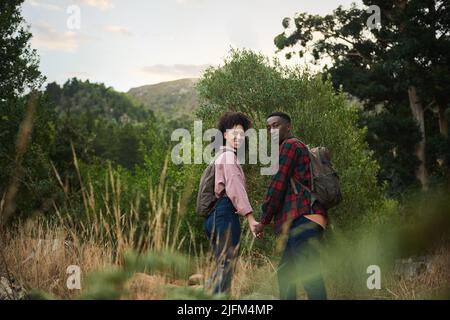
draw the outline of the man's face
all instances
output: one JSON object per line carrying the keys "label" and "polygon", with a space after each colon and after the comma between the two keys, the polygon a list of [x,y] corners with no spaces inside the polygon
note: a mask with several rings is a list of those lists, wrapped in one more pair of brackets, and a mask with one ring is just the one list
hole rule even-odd
{"label": "man's face", "polygon": [[289,123],[284,119],[279,116],[272,116],[267,119],[267,130],[268,130],[270,134],[272,134],[276,135],[276,129],[278,129],[279,144],[280,143],[281,144],[290,134],[291,127]]}

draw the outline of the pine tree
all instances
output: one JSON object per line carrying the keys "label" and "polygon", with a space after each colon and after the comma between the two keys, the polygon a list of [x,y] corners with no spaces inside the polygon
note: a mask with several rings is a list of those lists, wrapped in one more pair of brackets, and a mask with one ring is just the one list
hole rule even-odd
{"label": "pine tree", "polygon": [[[372,109],[377,105],[382,105],[388,111],[408,104],[411,114],[419,126],[421,138],[414,152],[420,162],[416,175],[425,190],[428,186],[428,176],[426,164],[426,123],[424,113],[430,108],[435,109],[438,114],[441,135],[448,137],[448,122],[446,110],[449,106],[450,78],[450,5],[448,1],[440,0],[362,0],[366,8],[361,8],[353,4],[349,9],[344,9],[340,6],[331,14],[324,16],[301,13],[296,16],[293,25],[288,17],[283,20],[283,26],[288,30],[275,37],[274,41],[279,50],[287,50],[286,57],[290,58],[298,51],[300,57],[310,58],[315,64],[331,60],[331,65],[324,68],[330,74],[336,87],[343,86],[344,90],[364,101],[366,109]],[[380,9],[380,24],[374,28],[369,23],[373,21],[373,12],[366,9],[374,5]]]}

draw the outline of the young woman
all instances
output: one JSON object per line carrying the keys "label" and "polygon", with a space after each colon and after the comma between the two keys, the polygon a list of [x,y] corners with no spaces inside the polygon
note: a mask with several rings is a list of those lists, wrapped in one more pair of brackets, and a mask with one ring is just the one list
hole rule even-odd
{"label": "young woman", "polygon": [[235,261],[239,253],[239,245],[241,232],[240,217],[244,217],[248,220],[252,233],[258,224],[253,215],[253,211],[249,201],[246,189],[244,174],[236,154],[238,149],[242,146],[245,138],[245,131],[252,125],[247,116],[239,112],[227,112],[221,116],[218,122],[218,128],[223,139],[223,145],[215,162],[215,194],[218,199],[214,208],[205,221],[205,232],[212,246],[217,264],[217,267],[209,282],[214,293],[218,294],[222,293],[229,294]]}

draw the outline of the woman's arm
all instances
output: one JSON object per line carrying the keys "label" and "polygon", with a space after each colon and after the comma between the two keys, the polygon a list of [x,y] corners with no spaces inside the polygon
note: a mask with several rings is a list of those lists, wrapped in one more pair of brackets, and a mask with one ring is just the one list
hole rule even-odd
{"label": "woman's arm", "polygon": [[225,182],[225,190],[227,195],[230,199],[236,209],[238,214],[245,216],[251,214],[253,210],[250,204],[245,186],[244,177],[238,163],[232,163],[228,164],[220,164],[223,166]]}

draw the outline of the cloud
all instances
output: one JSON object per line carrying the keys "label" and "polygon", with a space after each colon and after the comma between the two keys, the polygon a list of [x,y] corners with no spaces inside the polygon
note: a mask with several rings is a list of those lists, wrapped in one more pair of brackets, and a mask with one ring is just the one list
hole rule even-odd
{"label": "cloud", "polygon": [[159,64],[155,64],[157,65],[145,66],[139,69],[139,72],[147,74],[147,75],[156,76],[163,78],[183,78],[198,77],[210,66],[205,64],[203,65],[181,64],[167,65]]}
{"label": "cloud", "polygon": [[232,45],[239,47],[243,47],[255,49],[259,48],[260,41],[259,37],[259,33],[255,24],[255,17],[248,17],[245,12],[239,10],[239,12],[230,17],[227,22],[227,29],[229,34],[229,38]]}
{"label": "cloud", "polygon": [[176,0],[176,4],[180,6],[196,6],[205,4],[206,0]]}
{"label": "cloud", "polygon": [[28,0],[27,3],[28,3],[33,7],[42,8],[51,11],[62,11],[63,9],[59,6],[55,4],[51,4],[42,2],[37,0]]}
{"label": "cloud", "polygon": [[83,3],[89,6],[97,8],[101,10],[105,10],[110,9],[114,7],[111,0],[81,0],[82,2]]}
{"label": "cloud", "polygon": [[[91,7],[97,8],[101,10],[106,10],[110,9],[114,7],[112,0],[75,0],[79,3],[81,3],[87,5]],[[33,7],[41,8],[52,11],[61,11],[64,9],[59,5],[51,3],[47,3],[40,0],[26,0],[26,2],[30,4]]]}
{"label": "cloud", "polygon": [[92,75],[86,72],[82,72],[74,71],[72,72],[67,72],[63,75],[67,78],[75,78],[73,77],[84,80],[88,79],[92,77]]}
{"label": "cloud", "polygon": [[78,49],[80,42],[85,40],[88,38],[81,34],[76,32],[71,31],[61,32],[57,30],[47,23],[42,21],[32,25],[33,32],[34,36],[33,35],[32,42],[34,47],[39,48],[61,51],[68,52],[74,52]]}
{"label": "cloud", "polygon": [[128,27],[115,25],[109,25],[104,27],[107,32],[118,34],[119,34],[127,36],[131,36],[132,34],[129,29]]}
{"label": "cloud", "polygon": [[204,0],[176,0],[176,3],[179,4],[183,4],[197,2],[201,2]]}

